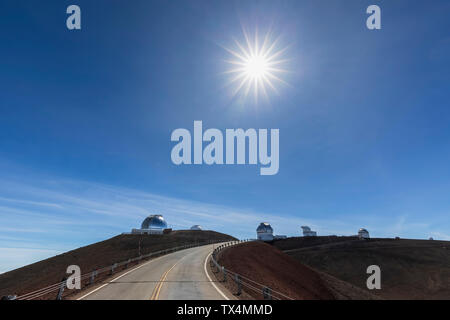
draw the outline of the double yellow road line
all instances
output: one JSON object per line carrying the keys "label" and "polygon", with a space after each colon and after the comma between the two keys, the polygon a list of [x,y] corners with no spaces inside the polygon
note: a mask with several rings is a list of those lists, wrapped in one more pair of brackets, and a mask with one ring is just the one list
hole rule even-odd
{"label": "double yellow road line", "polygon": [[157,285],[154,289],[152,294],[150,298],[150,300],[158,300],[161,288],[169,273],[178,263],[181,260],[179,260],[169,269],[162,275]]}

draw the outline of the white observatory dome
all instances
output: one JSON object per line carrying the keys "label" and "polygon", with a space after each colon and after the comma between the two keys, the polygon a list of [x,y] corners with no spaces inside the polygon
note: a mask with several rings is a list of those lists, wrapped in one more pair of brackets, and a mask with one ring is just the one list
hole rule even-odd
{"label": "white observatory dome", "polygon": [[361,239],[369,239],[370,237],[369,233],[366,229],[362,228],[360,228],[358,232],[358,237]]}
{"label": "white observatory dome", "polygon": [[198,225],[194,225],[189,229],[192,230],[199,230],[199,231],[203,230],[202,226]]}
{"label": "white observatory dome", "polygon": [[317,236],[317,232],[316,231],[312,231],[310,227],[308,226],[301,226],[301,227],[303,231],[303,236],[306,237],[313,237]]}
{"label": "white observatory dome", "polygon": [[268,241],[272,241],[273,239],[273,230],[270,224],[266,222],[262,222],[258,227],[256,230],[257,232],[257,236],[258,240]]}
{"label": "white observatory dome", "polygon": [[258,227],[256,231],[258,232],[256,233],[273,233],[273,230],[270,224],[266,222],[262,222]]}
{"label": "white observatory dome", "polygon": [[151,215],[144,219],[144,220],[141,225],[141,229],[165,229],[167,228],[167,224],[162,215]]}

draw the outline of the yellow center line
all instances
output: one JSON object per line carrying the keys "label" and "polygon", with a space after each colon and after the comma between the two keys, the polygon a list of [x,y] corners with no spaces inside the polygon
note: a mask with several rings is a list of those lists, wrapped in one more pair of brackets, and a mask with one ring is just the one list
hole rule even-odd
{"label": "yellow center line", "polygon": [[151,298],[150,296],[150,300],[158,300],[158,299],[160,292],[162,286],[167,277],[167,276],[172,269],[182,260],[180,259],[168,270],[162,275],[157,285],[154,289]]}

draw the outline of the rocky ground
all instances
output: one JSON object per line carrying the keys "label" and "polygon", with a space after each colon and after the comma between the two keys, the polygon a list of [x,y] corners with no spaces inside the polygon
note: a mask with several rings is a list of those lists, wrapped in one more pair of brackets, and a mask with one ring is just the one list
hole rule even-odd
{"label": "rocky ground", "polygon": [[384,299],[450,299],[450,241],[399,239],[380,239],[360,240],[354,237],[326,237],[308,238],[298,237],[273,242],[273,246],[278,248],[297,261],[340,280],[344,281],[367,292],[366,283],[368,275],[365,271],[369,265],[378,265],[381,269],[381,290],[375,290],[369,291]]}
{"label": "rocky ground", "polygon": [[[377,297],[348,283],[317,271],[301,263],[283,252],[272,245],[258,241],[240,244],[223,250],[219,255],[219,263],[227,269],[259,283],[263,284],[296,300],[325,300],[348,299],[377,299]],[[240,298],[243,299],[262,299],[262,293],[255,290],[248,289],[243,286],[244,292]],[[225,285],[232,293],[236,293],[236,287],[230,278]],[[217,280],[222,280],[222,274],[216,273]]]}

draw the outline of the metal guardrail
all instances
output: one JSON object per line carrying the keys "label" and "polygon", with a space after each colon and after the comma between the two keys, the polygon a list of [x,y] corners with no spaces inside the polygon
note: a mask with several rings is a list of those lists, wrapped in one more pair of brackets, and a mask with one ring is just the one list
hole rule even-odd
{"label": "metal guardrail", "polygon": [[[118,268],[123,267],[121,270],[128,268],[130,264],[136,262],[138,265],[141,261],[145,260],[177,251],[200,246],[211,244],[224,242],[223,240],[217,241],[209,241],[174,247],[138,256],[134,258],[119,262],[117,262],[103,268],[94,270],[88,273],[81,275],[80,282],[85,284],[80,290],[89,285],[93,285],[101,274],[109,274],[109,276],[114,274]],[[57,292],[56,299],[59,300],[63,299],[64,291],[66,287],[66,279],[63,279],[62,281],[46,287],[18,296],[7,296],[12,298],[8,300],[31,300],[38,299]]]}
{"label": "metal guardrail", "polygon": [[226,283],[228,278],[236,284],[236,295],[238,296],[242,294],[243,288],[247,289],[261,295],[264,300],[294,300],[294,299],[265,285],[260,283],[227,269],[219,264],[217,260],[218,253],[223,250],[232,246],[245,242],[254,241],[254,240],[245,239],[245,240],[234,241],[228,242],[219,246],[215,248],[211,255],[210,264],[212,268],[215,267],[216,269],[216,273],[221,273],[222,277],[221,281]]}

